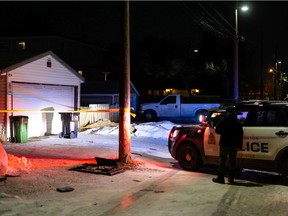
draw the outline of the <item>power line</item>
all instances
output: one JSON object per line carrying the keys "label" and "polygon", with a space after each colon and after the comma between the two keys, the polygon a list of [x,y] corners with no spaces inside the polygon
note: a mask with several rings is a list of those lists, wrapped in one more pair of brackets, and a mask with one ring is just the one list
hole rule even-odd
{"label": "power line", "polygon": [[[204,30],[218,37],[225,38],[231,38],[235,36],[235,27],[232,26],[217,10],[210,5],[209,4],[205,5],[205,8],[199,1],[197,4],[197,9],[191,7],[187,5],[187,3],[182,1],[182,4],[185,10],[190,17],[192,17],[193,21]],[[243,36],[239,34],[237,35],[241,38],[243,38]],[[209,12],[206,8],[210,8]]]}
{"label": "power line", "polygon": [[[204,8],[206,7],[202,7],[204,6],[199,2],[198,4],[203,11],[204,11],[205,15],[207,15],[207,20],[211,22],[210,23],[216,27],[217,27],[221,30],[222,34],[226,36],[226,37],[230,37],[232,36],[233,38],[234,34],[229,30],[214,17],[209,11]],[[215,14],[220,15],[218,12]],[[225,19],[226,23],[229,23],[226,21]],[[210,6],[209,6],[210,8],[212,7]],[[214,11],[216,11],[215,8]],[[222,15],[221,17],[223,18]],[[216,29],[215,27],[214,29]]]}
{"label": "power line", "polygon": [[[233,32],[233,35],[236,31],[235,27],[230,24],[215,8],[212,8],[219,17],[232,29],[234,33]],[[244,38],[239,32],[238,34],[238,38],[239,36],[240,40],[244,40]]]}

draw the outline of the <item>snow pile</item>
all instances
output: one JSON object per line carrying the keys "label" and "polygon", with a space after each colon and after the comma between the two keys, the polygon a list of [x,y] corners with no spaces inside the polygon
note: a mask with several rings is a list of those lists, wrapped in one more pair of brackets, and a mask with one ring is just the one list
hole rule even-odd
{"label": "snow pile", "polygon": [[[170,131],[173,126],[180,126],[169,121],[161,121],[159,122],[150,122],[138,124],[131,124],[131,132],[132,136],[142,137],[157,138],[167,138]],[[88,133],[98,135],[118,135],[119,133],[119,126],[117,125],[118,126],[113,126],[99,127],[87,130],[82,132],[83,133]]]}
{"label": "snow pile", "polygon": [[163,121],[159,122],[150,122],[137,125],[134,125],[135,129],[134,135],[138,137],[142,137],[159,138],[167,138],[172,127],[178,125],[176,125],[169,121]]}
{"label": "snow pile", "polygon": [[28,161],[27,158],[23,157],[20,158],[10,154],[7,154],[5,149],[3,147],[2,143],[0,143],[0,179],[4,178],[6,175],[13,176],[17,176],[24,172],[27,173],[31,170],[31,166],[32,166],[31,162]]}
{"label": "snow pile", "polygon": [[8,154],[8,163],[9,167],[7,173],[8,175],[13,176],[17,176],[21,174],[22,173],[28,173],[30,172],[32,167],[32,163],[25,157],[18,157],[14,155],[10,154]]}
{"label": "snow pile", "polygon": [[119,127],[117,126],[114,127],[108,126],[104,127],[101,127],[93,129],[88,130],[87,132],[92,133],[90,134],[103,135],[118,135],[119,133],[118,134]]}

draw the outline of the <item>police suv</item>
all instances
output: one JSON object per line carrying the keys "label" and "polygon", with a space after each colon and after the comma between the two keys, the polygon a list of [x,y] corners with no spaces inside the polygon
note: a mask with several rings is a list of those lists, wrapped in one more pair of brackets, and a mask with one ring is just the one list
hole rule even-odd
{"label": "police suv", "polygon": [[[244,104],[238,104],[234,106],[238,119],[242,122],[244,134],[242,149],[238,152],[237,159],[237,167],[240,168],[259,170],[263,171],[276,172],[284,176],[288,176],[288,102],[261,102],[260,103]],[[219,141],[220,135],[215,133],[215,125],[222,115],[225,114],[225,110],[219,110],[209,114],[207,122],[198,125],[194,125],[177,127],[176,126],[171,129],[168,140],[168,147],[172,157],[178,161],[180,166],[185,170],[189,170],[193,171],[198,169],[204,165],[218,165],[219,159]]]}

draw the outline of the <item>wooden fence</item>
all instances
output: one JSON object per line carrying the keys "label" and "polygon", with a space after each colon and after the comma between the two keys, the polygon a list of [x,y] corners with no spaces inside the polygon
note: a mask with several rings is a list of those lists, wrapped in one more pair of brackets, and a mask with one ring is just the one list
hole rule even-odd
{"label": "wooden fence", "polygon": [[89,107],[81,107],[80,110],[91,110],[95,111],[99,110],[99,112],[80,112],[80,117],[79,127],[84,126],[88,124],[91,124],[96,122],[100,119],[107,119],[111,121],[112,122],[118,122],[119,120],[119,113],[117,112],[101,112],[101,110],[106,110],[118,108],[120,107],[118,105],[100,104],[90,104]]}

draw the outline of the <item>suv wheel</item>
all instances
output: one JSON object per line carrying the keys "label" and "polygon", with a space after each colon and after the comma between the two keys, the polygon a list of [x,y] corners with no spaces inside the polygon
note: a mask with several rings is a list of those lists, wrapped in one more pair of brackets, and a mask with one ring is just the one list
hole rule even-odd
{"label": "suv wheel", "polygon": [[178,150],[177,153],[177,159],[180,166],[185,170],[194,171],[200,168],[201,164],[202,164],[201,159],[199,153],[196,148],[192,145],[188,143],[184,143],[186,144],[181,145]]}

